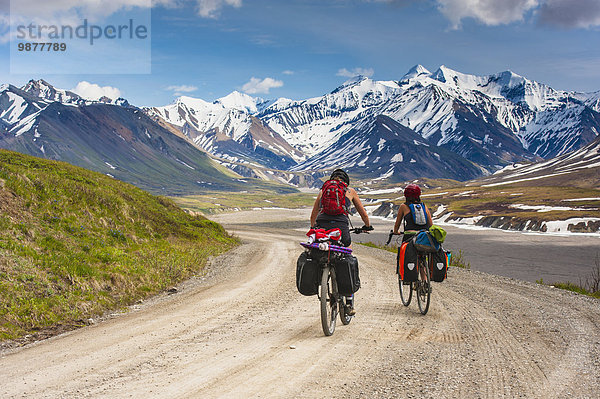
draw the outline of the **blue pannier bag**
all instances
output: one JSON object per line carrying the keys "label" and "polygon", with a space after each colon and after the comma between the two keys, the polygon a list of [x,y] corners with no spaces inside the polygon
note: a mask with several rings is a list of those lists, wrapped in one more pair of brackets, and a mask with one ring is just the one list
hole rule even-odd
{"label": "blue pannier bag", "polygon": [[423,252],[428,252],[432,253],[436,252],[440,249],[440,245],[433,237],[428,231],[421,231],[415,235],[412,239],[414,244],[418,251]]}

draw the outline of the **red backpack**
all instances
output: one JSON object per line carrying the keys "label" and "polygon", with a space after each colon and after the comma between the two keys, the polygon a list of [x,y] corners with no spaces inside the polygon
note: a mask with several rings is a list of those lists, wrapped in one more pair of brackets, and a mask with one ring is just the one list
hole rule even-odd
{"label": "red backpack", "polygon": [[333,179],[325,182],[322,187],[321,208],[323,213],[329,215],[334,215],[347,214],[346,207],[345,209],[347,185],[341,181]]}

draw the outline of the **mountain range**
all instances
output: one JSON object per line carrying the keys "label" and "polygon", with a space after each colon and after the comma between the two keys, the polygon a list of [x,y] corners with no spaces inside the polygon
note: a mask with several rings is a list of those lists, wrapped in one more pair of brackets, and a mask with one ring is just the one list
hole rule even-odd
{"label": "mountain range", "polygon": [[[316,179],[332,168],[342,167],[358,177],[396,182],[418,177],[446,178],[465,180],[492,174],[508,165],[555,158],[584,147],[596,139],[600,131],[600,92],[586,93],[560,91],[508,71],[486,76],[464,74],[442,66],[432,73],[418,64],[398,80],[377,81],[361,76],[351,79],[325,95],[305,100],[276,99],[266,100],[235,92],[212,102],[182,96],[168,106],[139,108],[122,99],[86,100],[71,92],[55,88],[43,80],[31,81],[21,88],[7,85],[0,86],[0,147],[55,159],[61,159],[157,190],[163,182],[180,193],[217,177],[215,185],[236,186],[236,177],[225,171],[224,166],[243,176],[271,180],[279,183],[318,185]],[[149,170],[162,177],[149,182],[141,182]],[[174,186],[169,176],[181,174],[189,176]]]}
{"label": "mountain range", "polygon": [[515,164],[509,165],[493,174],[468,183],[467,186],[474,185],[485,187],[500,186],[517,183],[521,186],[538,186],[542,184],[550,186],[563,187],[572,187],[600,189],[600,135],[592,142],[578,150],[545,161],[532,164]]}
{"label": "mountain range", "polygon": [[[292,160],[298,163],[287,168],[297,171],[308,171],[339,166],[368,177],[397,176],[419,176],[425,174],[409,162],[415,158],[407,155],[427,148],[417,142],[445,149],[466,160],[472,165],[445,165],[444,172],[427,171],[428,177],[448,177],[464,180],[476,175],[492,173],[506,165],[516,162],[549,159],[578,149],[593,141],[600,131],[600,92],[586,93],[559,91],[509,71],[487,76],[477,76],[459,73],[444,66],[432,73],[418,64],[397,81],[376,81],[360,76],[353,78],[331,92],[319,97],[298,101],[283,98],[267,101],[236,92],[210,104],[184,96],[170,106],[147,109],[149,113],[184,132],[194,126],[194,140],[209,151],[237,162],[252,162],[233,153],[226,154],[214,147],[216,131],[239,143],[253,143],[254,148],[264,148],[284,157],[287,165]],[[383,132],[372,128],[380,116],[387,117],[406,133],[407,129],[418,135],[411,146],[405,147],[401,157],[399,152],[391,170],[389,157],[377,157],[377,153],[384,149],[379,144],[385,137],[376,137]],[[252,139],[251,118],[257,118],[272,140]],[[282,148],[280,138],[296,151]],[[436,155],[429,154],[428,161],[435,163]],[[198,136],[197,131],[210,132]]]}
{"label": "mountain range", "polygon": [[[92,102],[83,99],[74,93],[56,89],[44,81],[31,81],[21,89],[7,84],[0,89],[0,116],[3,122],[3,129],[0,133],[0,147],[40,157],[63,161],[108,175],[133,184],[154,193],[169,195],[187,194],[215,189],[240,191],[245,188],[247,182],[212,160],[207,154],[158,124],[139,109],[131,106],[124,100],[111,101],[104,99]],[[284,187],[282,191],[290,191]]]}

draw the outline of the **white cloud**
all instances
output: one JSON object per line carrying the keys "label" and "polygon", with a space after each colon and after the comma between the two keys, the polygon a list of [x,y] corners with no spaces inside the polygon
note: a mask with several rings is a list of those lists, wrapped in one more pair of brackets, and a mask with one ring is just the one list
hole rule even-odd
{"label": "white cloud", "polygon": [[72,91],[82,97],[86,99],[93,100],[97,100],[104,96],[112,99],[116,99],[120,97],[121,93],[119,89],[110,86],[106,86],[102,87],[96,84],[90,83],[86,81],[80,81],[77,85]]}
{"label": "white cloud", "polygon": [[189,93],[198,90],[198,86],[184,85],[173,85],[166,88],[167,91],[172,91],[174,96],[180,96],[184,93]]}
{"label": "white cloud", "polygon": [[294,71],[290,70],[284,70],[282,73],[282,74],[287,75],[294,75],[295,73]]}
{"label": "white cloud", "polygon": [[6,14],[0,13],[0,44],[4,44],[9,42],[10,40],[10,29],[9,31],[10,24],[10,20],[8,14]]}
{"label": "white cloud", "polygon": [[565,28],[589,28],[593,26],[600,26],[600,2],[597,0],[546,0],[539,10],[539,22],[546,25],[553,25]]}
{"label": "white cloud", "polygon": [[268,94],[271,88],[276,88],[281,87],[284,85],[283,81],[273,79],[269,77],[262,79],[252,77],[249,82],[248,82],[241,87],[243,91],[248,94]]}
{"label": "white cloud", "polygon": [[120,10],[134,7],[147,8],[158,5],[171,5],[175,4],[174,0],[113,0],[109,1],[87,0],[54,0],[50,1],[28,0],[13,1],[11,3],[11,13],[25,17],[42,18],[55,18],[59,16],[63,17],[66,15],[77,15],[83,18],[93,19],[108,16]]}
{"label": "white cloud", "polygon": [[[529,15],[540,24],[563,28],[587,28],[600,26],[600,0],[432,0],[439,10],[451,23],[453,29],[460,29],[463,19],[471,18],[483,24],[493,26],[523,21]],[[385,3],[399,7],[403,7],[422,2],[422,0],[362,0],[368,3]]]}
{"label": "white cloud", "polygon": [[459,29],[461,26],[461,21],[466,18],[472,18],[486,25],[497,25],[506,24],[523,20],[526,13],[539,6],[540,0],[441,0],[437,0],[439,11],[450,20],[453,25],[453,29]]}
{"label": "white cloud", "polygon": [[205,18],[217,18],[219,15],[222,8],[226,6],[231,6],[237,8],[242,7],[242,0],[197,0],[198,6],[198,14]]}
{"label": "white cloud", "polygon": [[374,74],[374,70],[371,68],[362,68],[358,67],[351,70],[349,70],[345,68],[339,69],[336,75],[338,76],[347,77],[354,77],[360,75],[368,77],[370,77]]}
{"label": "white cloud", "polygon": [[166,88],[167,91],[186,92],[192,92],[198,90],[198,87],[189,85],[173,85]]}
{"label": "white cloud", "polygon": [[[242,6],[242,0],[112,0],[108,1],[94,0],[12,0],[10,4],[10,11],[13,17],[17,16],[29,18],[37,18],[67,20],[77,17],[78,19],[85,18],[92,20],[109,16],[120,10],[136,7],[147,9],[160,6],[170,8],[181,7],[188,3],[196,3],[199,15],[206,18],[217,18],[222,7],[229,6],[238,8]],[[9,8],[7,0],[0,0],[0,13],[8,14]]]}

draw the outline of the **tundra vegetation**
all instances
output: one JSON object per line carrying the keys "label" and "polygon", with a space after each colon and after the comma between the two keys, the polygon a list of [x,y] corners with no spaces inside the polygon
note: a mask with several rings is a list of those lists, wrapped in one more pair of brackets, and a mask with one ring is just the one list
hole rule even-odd
{"label": "tundra vegetation", "polygon": [[87,324],[89,319],[120,309],[169,288],[185,279],[202,272],[210,256],[220,254],[236,245],[236,239],[226,233],[221,226],[201,216],[184,211],[170,199],[154,196],[140,189],[107,176],[61,162],[45,160],[0,149],[0,341],[27,337],[40,338]]}

